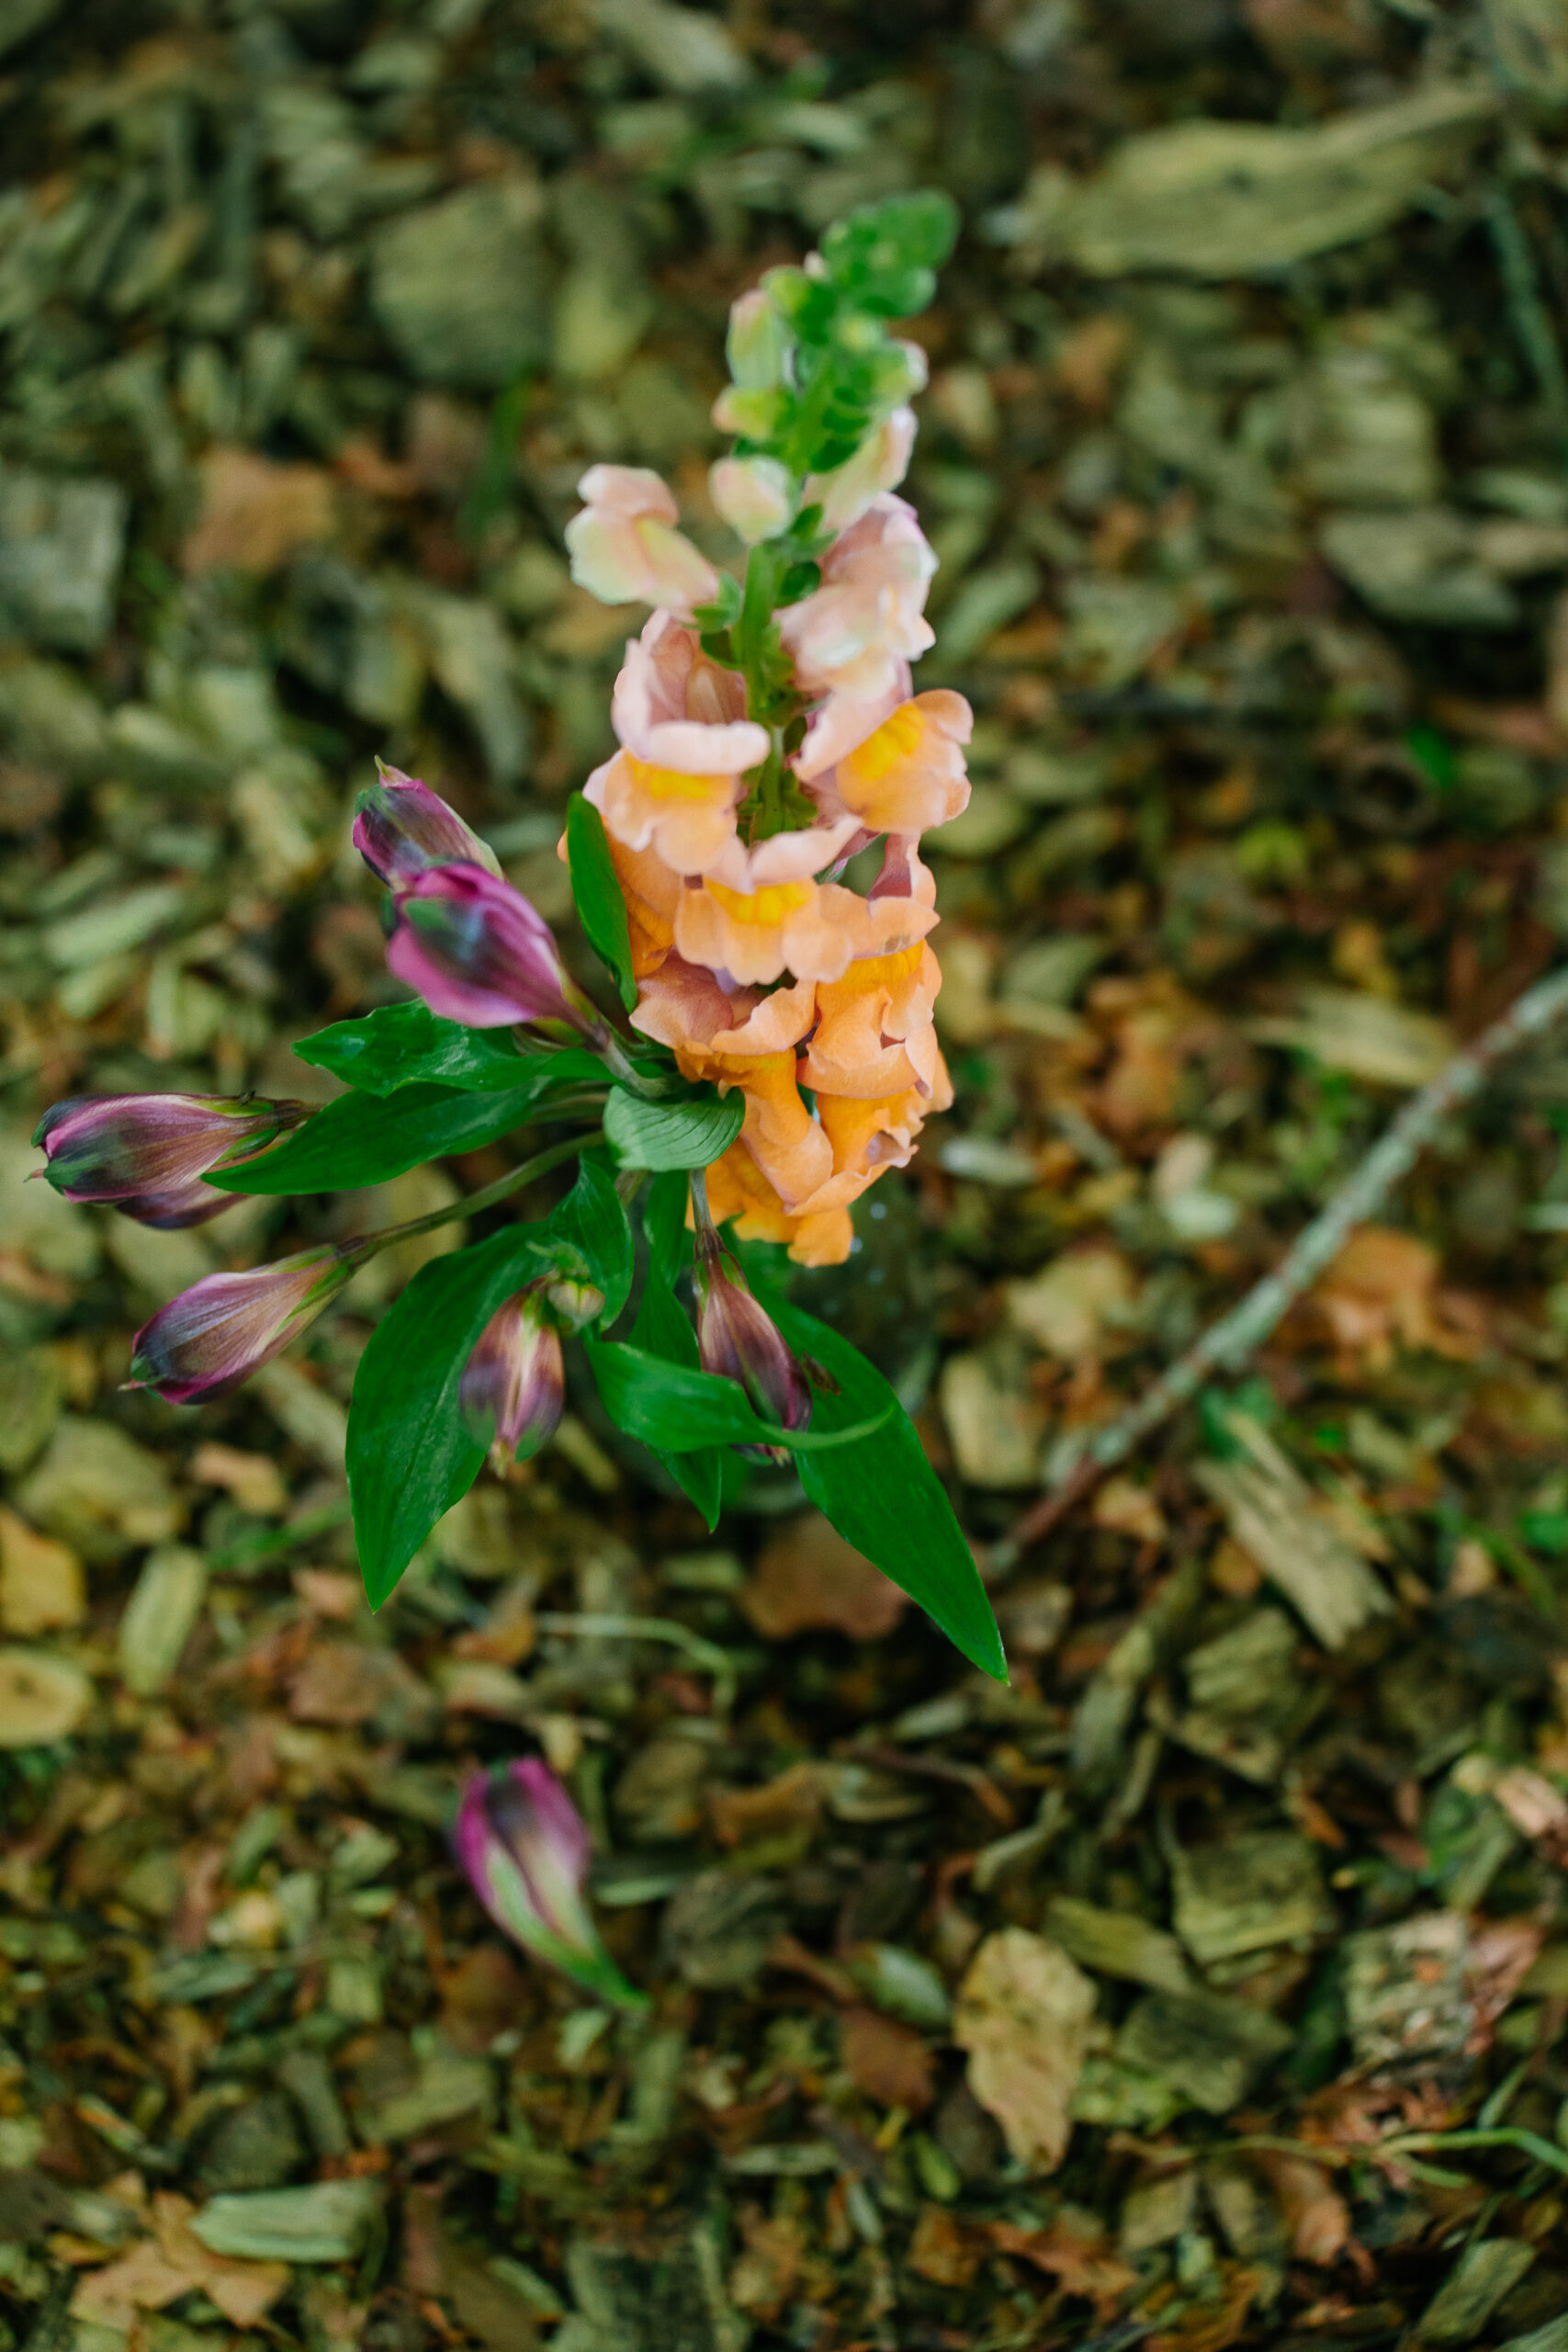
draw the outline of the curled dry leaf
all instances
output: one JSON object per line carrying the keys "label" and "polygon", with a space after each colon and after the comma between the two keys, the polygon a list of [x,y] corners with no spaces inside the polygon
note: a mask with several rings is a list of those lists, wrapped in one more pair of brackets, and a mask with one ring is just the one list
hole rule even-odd
{"label": "curled dry leaf", "polygon": [[968,2082],[976,2099],[1000,2123],[1013,2158],[1049,2172],[1062,2161],[1071,2131],[1070,2106],[1086,2057],[1096,1994],[1092,1984],[1058,1944],[1013,1926],[988,1937],[981,1944],[960,1988],[953,2027],[954,2039],[968,2053]]}

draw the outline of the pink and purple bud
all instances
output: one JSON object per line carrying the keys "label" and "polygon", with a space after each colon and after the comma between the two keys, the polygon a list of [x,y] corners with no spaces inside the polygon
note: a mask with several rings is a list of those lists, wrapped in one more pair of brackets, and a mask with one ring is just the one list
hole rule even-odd
{"label": "pink and purple bud", "polygon": [[315,1247],[272,1264],[245,1271],[208,1275],[164,1306],[133,1336],[129,1388],[151,1388],[173,1404],[202,1402],[226,1395],[278,1353],[310,1324],[350,1278],[367,1252],[363,1240]]}
{"label": "pink and purple bud", "polygon": [[140,1223],[166,1229],[197,1225],[235,1204],[237,1196],[201,1182],[205,1174],[251,1158],[310,1115],[300,1102],[170,1094],[73,1097],[46,1111],[32,1139],[47,1155],[47,1166],[36,1171],[72,1202],[109,1204]]}
{"label": "pink and purple bud", "polygon": [[405,892],[431,867],[455,864],[473,865],[500,880],[501,868],[493,852],[441,797],[423,784],[378,760],[378,781],[357,796],[353,836],[355,846],[378,877],[394,893]]}
{"label": "pink and purple bud", "polygon": [[472,1775],[463,1792],[453,1832],[454,1852],[479,1901],[496,1925],[525,1951],[606,2001],[626,2008],[646,2008],[646,1997],[626,1982],[604,1948],[582,1894],[592,1850],[589,1832],[559,1780],[541,1759],[528,1758]]}
{"label": "pink and purple bud", "polygon": [[[751,1293],[741,1270],[725,1248],[704,1211],[698,1212],[694,1274],[699,1358],[703,1369],[738,1382],[761,1419],[787,1430],[805,1430],[811,1418],[811,1394],[806,1373],[773,1322]],[[751,1458],[784,1464],[790,1460],[786,1448],[743,1445],[737,1450]]]}
{"label": "pink and purple bud", "polygon": [[459,1382],[459,1409],[474,1442],[491,1449],[498,1469],[509,1461],[531,1459],[555,1433],[564,1405],[564,1366],[559,1332],[544,1307],[542,1283],[533,1283],[508,1298],[486,1325],[469,1356]]}
{"label": "pink and purple bud", "polygon": [[479,1029],[528,1023],[566,1043],[583,1037],[597,1046],[605,1033],[596,1008],[566,973],[553,933],[526,899],[507,881],[469,862],[428,867],[397,900],[397,921],[387,948],[387,964],[439,1015]]}

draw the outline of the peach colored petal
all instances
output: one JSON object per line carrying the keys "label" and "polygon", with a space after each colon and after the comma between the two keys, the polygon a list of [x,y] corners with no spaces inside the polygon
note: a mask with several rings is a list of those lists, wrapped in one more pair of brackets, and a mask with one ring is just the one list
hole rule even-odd
{"label": "peach colored petal", "polygon": [[930,1102],[915,1089],[881,1102],[823,1095],[817,1096],[818,1119],[833,1148],[833,1173],[813,1195],[793,1204],[798,1214],[815,1215],[847,1206],[890,1167],[908,1164],[927,1112],[942,1106],[941,1097],[951,1094],[941,1060]]}
{"label": "peach colored petal", "polygon": [[783,612],[778,622],[782,637],[794,660],[798,682],[809,692],[840,691],[860,699],[885,695],[898,676],[898,665],[915,660],[934,642],[934,633],[922,615],[926,594],[937,562],[911,507],[892,493],[883,492],[828,550],[821,566],[821,585],[810,595]]}
{"label": "peach colored petal", "polygon": [[878,729],[910,695],[909,665],[902,663],[889,689],[878,696],[863,698],[841,693],[830,694],[812,719],[806,741],[792,764],[802,781],[809,781],[828,772]]}
{"label": "peach colored petal", "polygon": [[902,404],[886,417],[851,459],[829,472],[807,477],[802,503],[822,504],[822,528],[840,533],[860,519],[877,493],[896,489],[907,472],[918,425],[911,407]]}
{"label": "peach colored petal", "polygon": [[829,822],[775,834],[751,847],[733,841],[711,870],[713,878],[733,892],[750,894],[772,885],[787,885],[823,874],[842,855],[860,827],[857,820],[842,816]]}
{"label": "peach colored petal", "polygon": [[845,1208],[803,1217],[792,1216],[739,1140],[706,1172],[709,1204],[716,1222],[722,1226],[733,1221],[740,1238],[787,1245],[794,1261],[811,1266],[839,1264],[848,1258],[853,1240],[852,1223]]}
{"label": "peach colored petal", "polygon": [[899,952],[853,962],[840,981],[818,984],[817,998],[820,1019],[802,1070],[804,1082],[819,1093],[883,1102],[913,1088],[928,1095],[939,1058],[931,1008],[941,983],[940,965],[929,946],[919,943]]}
{"label": "peach colored petal", "polygon": [[833,790],[845,808],[858,815],[871,831],[917,834],[945,822],[967,806],[969,792],[963,750],[972,732],[973,714],[964,697],[946,690],[933,690],[904,702],[876,729],[838,762],[833,773]]}
{"label": "peach colored petal", "polygon": [[584,787],[586,797],[601,810],[608,832],[634,852],[650,849],[676,875],[700,874],[712,865],[735,837],[734,807],[741,789],[739,775],[684,773],[649,764],[624,749],[592,773]]}
{"label": "peach colored petal", "polygon": [[649,764],[691,774],[738,776],[767,757],[771,742],[766,729],[746,717],[744,684],[737,673],[726,671],[704,656],[697,637],[669,611],[655,611],[637,640],[629,641],[612,696],[612,721],[621,744]]}
{"label": "peach colored petal", "polygon": [[770,1056],[795,1045],[811,1028],[815,1016],[815,989],[808,981],[765,994],[750,988],[726,991],[712,970],[689,964],[677,955],[643,986],[631,1023],[645,1034],[682,1052],[729,1059]]}
{"label": "peach colored petal", "polygon": [[602,465],[590,468],[578,485],[586,505],[567,524],[565,536],[574,580],[605,603],[644,602],[685,614],[717,593],[717,571],[675,527],[678,512],[672,494],[658,475],[647,469]]}

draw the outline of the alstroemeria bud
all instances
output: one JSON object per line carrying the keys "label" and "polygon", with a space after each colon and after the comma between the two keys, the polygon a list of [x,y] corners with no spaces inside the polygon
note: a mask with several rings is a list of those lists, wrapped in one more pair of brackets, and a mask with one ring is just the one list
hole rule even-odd
{"label": "alstroemeria bud", "polygon": [[564,1367],[559,1332],[544,1310],[538,1283],[531,1283],[506,1300],[486,1325],[469,1356],[459,1381],[459,1409],[475,1442],[493,1448],[498,1464],[532,1458],[548,1440],[559,1422],[564,1402]]}
{"label": "alstroemeria bud", "polygon": [[748,546],[759,543],[780,534],[793,518],[797,502],[795,480],[786,467],[773,458],[728,458],[716,461],[709,470],[709,492],[718,514]]}
{"label": "alstroemeria bud", "polygon": [[280,1351],[309,1325],[348,1281],[365,1253],[361,1243],[310,1248],[275,1263],[249,1271],[209,1274],[162,1307],[133,1337],[129,1388],[151,1388],[173,1404],[204,1401],[226,1395]]}
{"label": "alstroemeria bud", "polygon": [[592,1849],[588,1830],[560,1781],[542,1760],[531,1758],[472,1776],[464,1790],[453,1832],[455,1855],[490,1918],[525,1951],[606,2001],[629,2009],[646,2007],[646,1998],[626,1982],[604,1950],[582,1895]]}
{"label": "alstroemeria bud", "polygon": [[457,863],[475,865],[499,878],[502,871],[495,854],[437,794],[422,783],[378,760],[378,781],[357,795],[353,836],[355,846],[378,878],[394,892],[405,890],[432,866]]}
{"label": "alstroemeria bud", "polygon": [[479,1029],[530,1023],[562,1040],[599,1039],[604,1028],[594,1006],[568,977],[552,932],[527,899],[509,883],[469,863],[434,866],[421,875],[397,900],[397,923],[387,947],[387,963],[437,1014]]}
{"label": "alstroemeria bud", "polygon": [[310,1115],[306,1105],[294,1102],[198,1096],[172,1093],[72,1098],[45,1112],[32,1140],[47,1153],[47,1165],[35,1172],[72,1201],[110,1204],[138,1222],[165,1229],[197,1225],[235,1204],[237,1196],[201,1182],[204,1173],[249,1159]]}
{"label": "alstroemeria bud", "polygon": [[[811,1392],[802,1367],[772,1319],[752,1295],[738,1264],[699,1216],[695,1259],[696,1327],[702,1368],[739,1382],[760,1419],[791,1431],[807,1428],[811,1416]],[[786,1448],[744,1445],[737,1450],[752,1458],[784,1464],[790,1458]]]}

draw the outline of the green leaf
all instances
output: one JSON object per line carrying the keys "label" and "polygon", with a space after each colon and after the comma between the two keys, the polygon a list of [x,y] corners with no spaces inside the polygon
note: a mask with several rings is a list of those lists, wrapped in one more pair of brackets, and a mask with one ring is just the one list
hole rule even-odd
{"label": "green leaf", "polygon": [[637,1004],[637,989],[634,976],[627,914],[600,813],[580,792],[569,803],[565,826],[570,881],[578,912],[589,942],[616,980],[622,1002],[628,1012]]}
{"label": "green leaf", "polygon": [[[687,1189],[683,1176],[670,1174],[655,1178],[643,1203],[643,1226],[649,1247],[649,1264],[638,1312],[630,1335],[630,1344],[675,1365],[699,1369],[698,1343],[693,1323],[679,1303],[673,1285],[684,1241],[683,1219]],[[724,1453],[719,1447],[703,1447],[679,1453],[660,1449],[659,1458],[704,1518],[710,1531],[716,1525],[722,1500]]]}
{"label": "green leaf", "polygon": [[642,1224],[649,1252],[650,1270],[661,1274],[671,1291],[690,1258],[685,1225],[690,1189],[684,1171],[669,1171],[653,1176],[642,1200]]}
{"label": "green leaf", "polygon": [[223,1190],[248,1194],[294,1194],[355,1189],[379,1183],[429,1159],[480,1148],[535,1117],[539,1101],[553,1089],[536,1080],[504,1093],[463,1091],[430,1085],[408,1086],[389,1098],[349,1093],[327,1104],[274,1150],[204,1180]]}
{"label": "green leaf", "polygon": [[698,1101],[654,1103],[616,1088],[605,1107],[604,1132],[621,1166],[663,1171],[707,1167],[724,1153],[740,1132],[746,1104],[739,1088],[721,1099],[715,1091]]}
{"label": "green leaf", "polygon": [[348,1420],[347,1469],[355,1534],[367,1594],[373,1609],[380,1608],[436,1520],[468,1490],[485,1455],[464,1428],[457,1403],[458,1385],[468,1356],[485,1325],[508,1296],[548,1262],[539,1228],[513,1226],[474,1245],[435,1260],[420,1270],[375,1329],[356,1370]]}
{"label": "green leaf", "polygon": [[580,1161],[576,1181],[570,1193],[552,1210],[543,1228],[552,1238],[566,1241],[581,1251],[591,1279],[604,1295],[605,1305],[599,1321],[607,1329],[626,1306],[636,1264],[633,1239],[625,1207],[603,1159],[586,1152]]}
{"label": "green leaf", "polygon": [[848,1450],[859,1443],[889,1416],[886,1400],[851,1428],[792,1432],[763,1422],[754,1413],[740,1385],[725,1376],[671,1363],[630,1343],[589,1340],[586,1347],[602,1398],[612,1419],[629,1435],[662,1453],[689,1453],[702,1446],[735,1444],[783,1446],[803,1453],[824,1450]]}
{"label": "green leaf", "polygon": [[326,1070],[361,1091],[382,1097],[418,1081],[469,1091],[503,1091],[538,1082],[545,1072],[552,1084],[602,1083],[605,1073],[597,1057],[577,1048],[524,1056],[505,1030],[476,1030],[437,1016],[420,1001],[380,1007],[364,1018],[334,1023],[295,1046],[299,1058]]}
{"label": "green leaf", "polygon": [[842,1536],[914,1599],[968,1660],[998,1680],[1007,1679],[1006,1663],[994,1617],[970,1550],[914,1428],[885,1379],[852,1345],[815,1317],[781,1301],[772,1311],[795,1352],[816,1359],[838,1385],[839,1395],[816,1395],[812,1428],[844,1429],[891,1404],[892,1417],[875,1434],[837,1451],[803,1453],[798,1465],[803,1488]]}

